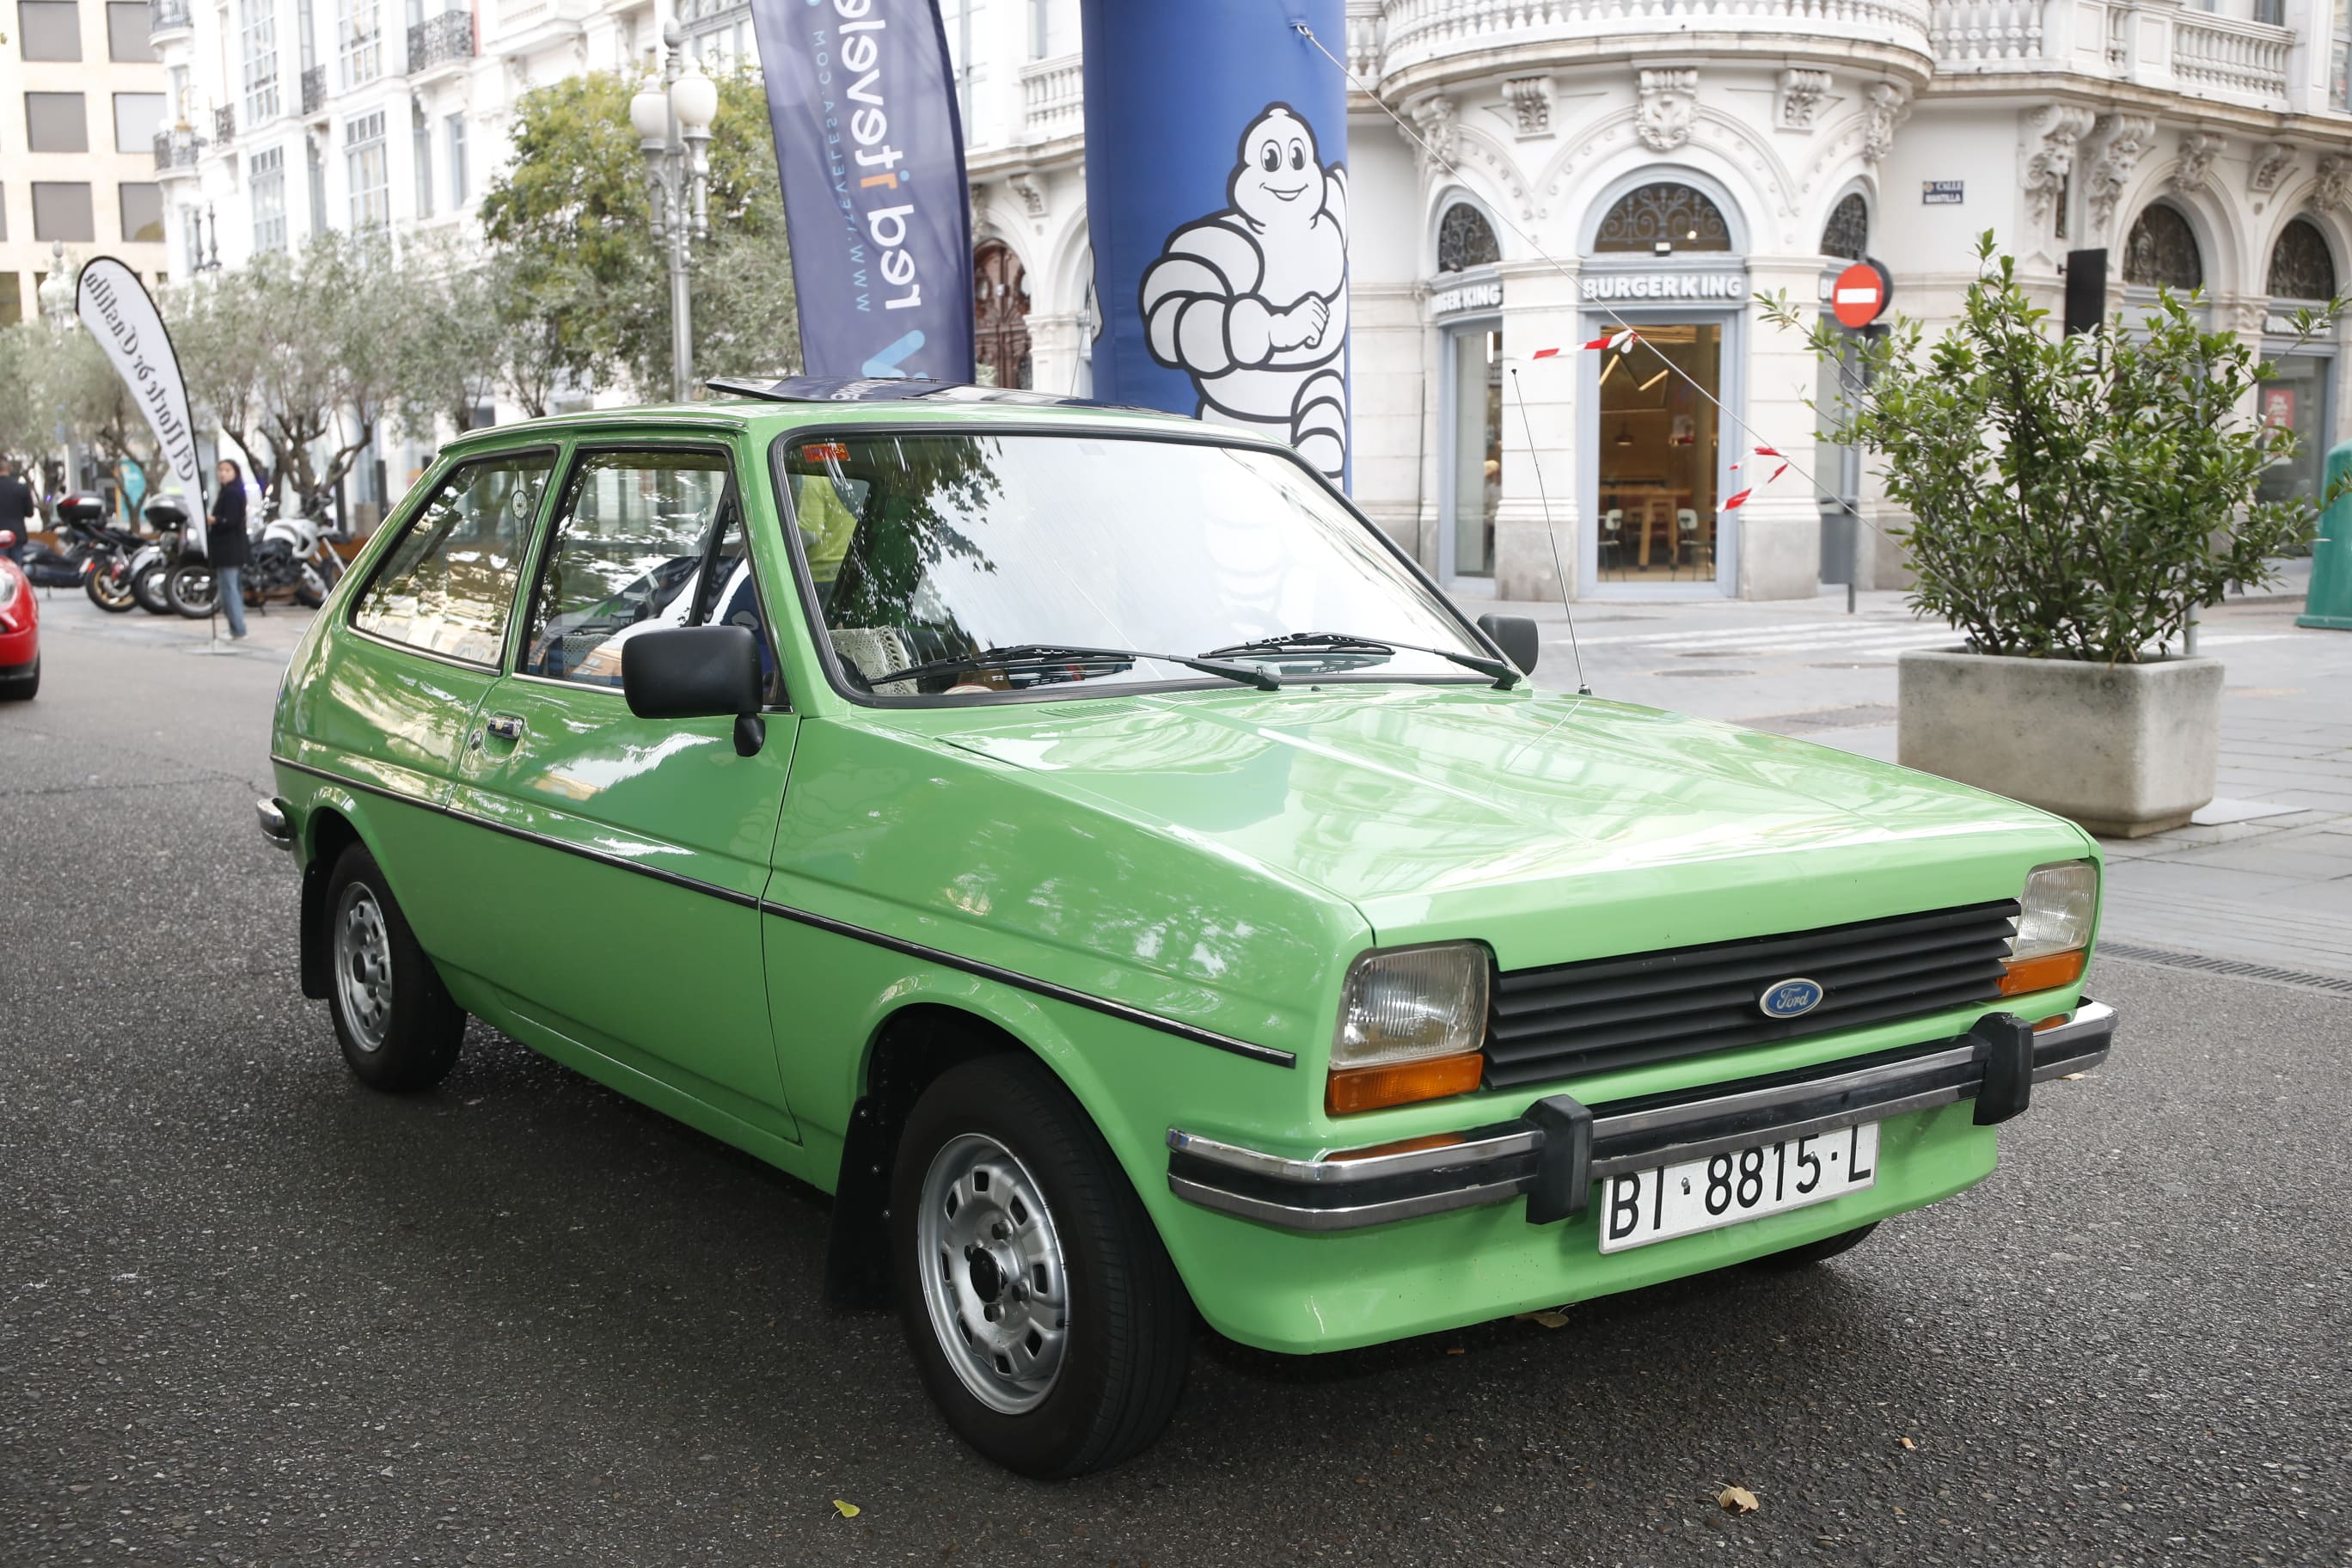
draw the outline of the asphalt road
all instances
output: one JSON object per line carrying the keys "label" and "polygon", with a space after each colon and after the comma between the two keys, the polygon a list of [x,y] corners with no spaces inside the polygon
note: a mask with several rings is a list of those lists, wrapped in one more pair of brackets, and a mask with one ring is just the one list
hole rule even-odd
{"label": "asphalt road", "polygon": [[[845,1562],[1191,1563],[1318,1558],[1487,1563],[1730,1561],[2352,1563],[2352,1245],[2342,1195],[2352,1183],[2352,997],[2117,963],[2095,976],[2126,1024],[2115,1060],[2004,1131],[2001,1170],[1979,1190],[1887,1226],[1861,1250],[1799,1277],[1738,1272],[1571,1309],[1564,1329],[1516,1321],[1326,1359],[1270,1358],[1202,1335],[1186,1401],[1162,1443],[1120,1472],[1063,1487],[1021,1482],[973,1458],[930,1412],[888,1317],[828,1315],[818,1301],[823,1198],[478,1027],[445,1089],[414,1100],[373,1095],[345,1076],[322,1009],[295,989],[291,869],[252,829],[275,662],[199,657],[58,618],[40,700],[0,714],[0,1562],[772,1563]],[[1758,1494],[1759,1511],[1735,1519],[1712,1500],[1734,1482]]]}

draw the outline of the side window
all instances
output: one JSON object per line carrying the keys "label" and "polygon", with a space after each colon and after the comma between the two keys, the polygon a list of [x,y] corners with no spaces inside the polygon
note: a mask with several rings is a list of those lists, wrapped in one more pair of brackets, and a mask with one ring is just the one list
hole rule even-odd
{"label": "side window", "polygon": [[445,656],[494,667],[499,660],[521,561],[552,465],[552,454],[538,453],[467,462],[446,477],[385,558],[353,611],[352,625],[375,636]]}
{"label": "side window", "polygon": [[587,455],[576,464],[564,489],[530,607],[521,674],[616,689],[621,683],[621,650],[629,638],[646,630],[737,620],[765,637],[726,456],[690,452],[608,452]]}

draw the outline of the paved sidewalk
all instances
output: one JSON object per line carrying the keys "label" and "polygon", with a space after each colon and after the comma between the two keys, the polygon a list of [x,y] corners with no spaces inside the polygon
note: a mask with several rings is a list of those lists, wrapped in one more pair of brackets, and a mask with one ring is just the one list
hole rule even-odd
{"label": "paved sidewalk", "polygon": [[[2189,827],[2138,840],[2103,839],[2109,867],[2104,940],[2119,953],[2135,948],[2352,980],[2352,633],[2296,628],[2308,563],[2295,563],[2289,582],[2269,595],[2233,599],[2210,613],[2200,627],[2200,650],[2226,661],[2225,701],[2217,798]],[[1751,725],[1890,761],[1895,757],[1895,657],[1906,648],[1953,646],[1953,632],[1911,616],[1897,592],[1862,593],[1849,616],[1842,589],[1814,600],[1776,603],[1582,601],[1575,611],[1586,679],[1597,693]],[[1546,623],[1542,685],[1573,688],[1575,660],[1561,605],[1465,599],[1465,610],[1528,614]]]}

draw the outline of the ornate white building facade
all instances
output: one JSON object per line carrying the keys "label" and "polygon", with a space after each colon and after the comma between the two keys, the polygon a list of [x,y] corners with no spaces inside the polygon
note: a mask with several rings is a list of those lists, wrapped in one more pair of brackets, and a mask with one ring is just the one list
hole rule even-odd
{"label": "ornate white building facade", "polygon": [[[1972,237],[1990,228],[2054,305],[2069,250],[2105,247],[2112,306],[2147,300],[2158,282],[2202,287],[2213,323],[2279,353],[2284,310],[2352,279],[2352,26],[2306,0],[1350,0],[1345,37],[1324,40],[1360,82],[1350,113],[1353,491],[1365,510],[1452,585],[1517,597],[1643,595],[1801,596],[1823,581],[1894,584],[1901,568],[1858,462],[1812,438],[1824,374],[1796,336],[1763,321],[1756,293],[1821,301],[1834,273],[1866,254],[1891,272],[1895,311],[1945,321],[1972,272]],[[524,86],[583,68],[646,67],[671,0],[492,0],[427,15],[447,1],[274,0],[152,0],[183,120],[157,145],[177,244],[226,262],[325,223],[461,224],[505,150],[509,107]],[[1086,394],[1093,329],[1076,0],[940,0],[968,128],[983,376]],[[2311,485],[2318,452],[2347,431],[2344,334],[2289,354],[2262,412],[2304,432],[2311,458],[2276,484]],[[742,56],[751,45],[741,0],[681,0],[680,20],[699,53]],[[1641,339],[1622,356],[1575,345],[1630,324]]]}

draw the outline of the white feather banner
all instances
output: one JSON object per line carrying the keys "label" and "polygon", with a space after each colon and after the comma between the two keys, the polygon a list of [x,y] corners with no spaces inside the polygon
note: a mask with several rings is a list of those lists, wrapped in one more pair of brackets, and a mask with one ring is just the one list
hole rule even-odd
{"label": "white feather banner", "polygon": [[202,522],[205,494],[184,381],[176,353],[155,303],[135,273],[115,258],[99,257],[85,264],[79,273],[76,307],[80,321],[102,346],[152,428],[174,484],[186,495],[195,516],[183,542],[192,554],[204,554],[205,542]]}

